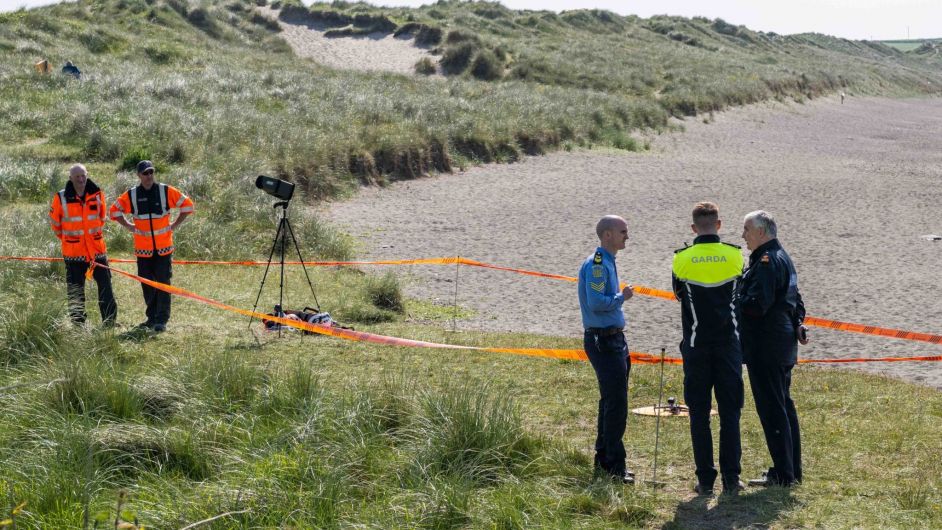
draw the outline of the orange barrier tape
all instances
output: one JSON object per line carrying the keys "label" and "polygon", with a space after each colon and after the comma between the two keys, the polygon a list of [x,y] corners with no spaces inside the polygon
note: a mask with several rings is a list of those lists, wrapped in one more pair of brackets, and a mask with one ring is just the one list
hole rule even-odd
{"label": "orange barrier tape", "polygon": [[[443,265],[458,264],[504,271],[533,276],[572,282],[576,282],[577,278],[573,277],[494,265],[460,257],[443,257],[401,260],[355,261],[320,261],[314,262],[286,261],[285,265],[336,266],[381,265]],[[934,344],[942,344],[942,335],[887,328],[806,316],[804,323],[811,326],[912,341],[928,342]],[[174,264],[189,265],[219,265],[252,266],[268,265],[268,262],[250,261],[214,261],[192,260],[174,260]],[[632,287],[636,294],[669,300],[675,300],[674,292],[636,285]],[[61,258],[0,256],[0,260],[35,261],[63,261]],[[137,260],[115,258],[108,260],[115,263],[132,263]],[[628,285],[623,283],[621,287]]]}
{"label": "orange barrier tape", "polygon": [[[482,347],[446,344],[387,336],[314,324],[296,320],[278,317],[242,309],[205,297],[181,288],[146,279],[119,269],[110,268],[115,272],[169,293],[199,301],[224,310],[261,319],[273,321],[283,325],[348,340],[395,346],[467,350],[585,361],[589,359],[583,350],[571,349],[519,348]],[[856,359],[840,359],[824,360],[802,359],[799,363],[826,363],[926,361],[942,361],[942,355],[933,357]],[[661,357],[651,354],[639,352],[630,352],[631,362],[638,364],[682,364],[682,359],[674,357]]]}
{"label": "orange barrier tape", "polygon": [[844,331],[895,338],[914,341],[922,341],[937,344],[942,343],[942,335],[938,335],[871,326],[853,323],[830,320],[807,316],[804,321],[805,324],[815,326]]}

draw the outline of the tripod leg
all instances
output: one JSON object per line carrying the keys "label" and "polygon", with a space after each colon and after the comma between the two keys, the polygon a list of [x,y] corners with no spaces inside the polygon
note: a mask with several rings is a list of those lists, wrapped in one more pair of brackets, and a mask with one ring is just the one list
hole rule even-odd
{"label": "tripod leg", "polygon": [[[256,300],[252,312],[256,312],[262,291],[269,271],[273,256],[281,234],[283,224],[279,223],[273,242],[263,277],[261,281]],[[254,319],[254,315],[251,316],[248,324],[250,326]]]}
{"label": "tripod leg", "polygon": [[[281,221],[281,233],[280,268],[279,301],[279,307],[280,311],[284,311],[283,300],[285,273],[285,251],[288,221],[286,215],[286,210],[285,208]],[[278,331],[280,338],[282,328],[280,325]]]}
{"label": "tripod leg", "polygon": [[659,394],[657,407],[655,408],[656,418],[656,434],[654,456],[654,464],[652,484],[655,489],[658,485],[657,480],[657,465],[659,441],[659,429],[663,392],[664,363],[665,355],[665,348],[661,348],[661,352]]}
{"label": "tripod leg", "polygon": [[286,219],[286,224],[287,230],[290,235],[297,253],[300,262],[308,283],[318,311],[320,311],[320,306],[311,280],[307,270],[304,264],[304,260],[301,254],[298,243],[295,237],[290,221]]}

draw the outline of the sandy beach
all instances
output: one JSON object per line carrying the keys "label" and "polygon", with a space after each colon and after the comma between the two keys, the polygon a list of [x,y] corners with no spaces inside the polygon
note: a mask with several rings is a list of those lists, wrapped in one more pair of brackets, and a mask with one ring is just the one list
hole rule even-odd
{"label": "sandy beach", "polygon": [[431,55],[425,47],[416,46],[412,35],[399,37],[384,33],[372,33],[368,35],[349,37],[328,37],[324,34],[331,27],[324,25],[290,18],[286,21],[278,18],[278,10],[264,6],[256,8],[260,13],[277,20],[282,30],[281,35],[294,51],[298,57],[310,59],[327,67],[346,70],[379,71],[403,74],[415,74],[415,64],[424,57],[428,57],[437,65],[438,57]]}
{"label": "sandy beach", "polygon": [[[771,212],[779,223],[779,238],[795,260],[808,313],[817,317],[942,334],[942,283],[938,275],[942,241],[929,241],[921,236],[942,233],[942,100],[849,99],[843,106],[835,96],[806,104],[763,104],[717,114],[713,123],[687,119],[684,132],[655,136],[650,152],[560,152],[507,165],[490,165],[381,188],[364,188],[354,199],[329,205],[324,214],[363,241],[362,258],[405,258],[458,255],[503,265],[574,276],[581,262],[595,247],[594,225],[601,214],[618,213],[628,220],[631,240],[618,260],[622,281],[669,290],[672,251],[691,241],[689,210],[697,200],[717,201],[724,222],[721,234],[726,241],[741,245],[742,215],[759,208]],[[474,317],[458,321],[458,328],[582,336],[574,284],[493,271],[461,268],[458,303],[477,312]],[[680,311],[674,302],[637,296],[626,304],[629,346],[634,351],[676,353],[680,335]],[[940,355],[942,346],[813,328],[813,342],[800,351],[807,358]],[[408,278],[407,293],[450,305],[454,294],[454,267],[410,267],[397,270]],[[849,366],[942,388],[942,363],[875,363]]]}

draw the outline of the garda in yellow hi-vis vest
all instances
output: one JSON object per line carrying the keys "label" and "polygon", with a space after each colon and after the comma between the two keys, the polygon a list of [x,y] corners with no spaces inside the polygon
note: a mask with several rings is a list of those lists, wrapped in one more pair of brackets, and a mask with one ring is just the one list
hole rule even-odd
{"label": "garda in yellow hi-vis vest", "polygon": [[103,236],[103,226],[105,222],[106,203],[103,194],[94,182],[87,179],[83,196],[78,196],[72,182],[67,183],[66,187],[53,196],[49,213],[50,224],[56,236],[61,241],[63,258],[68,261],[82,261],[91,262],[106,256],[106,246]]}
{"label": "garda in yellow hi-vis vest", "polygon": [[111,207],[110,215],[113,220],[126,215],[132,216],[134,227],[134,241],[135,255],[139,257],[152,257],[156,255],[164,256],[172,253],[174,249],[170,211],[175,208],[181,214],[194,212],[194,205],[191,199],[175,187],[161,183],[153,182],[149,189],[139,185],[130,189],[120,196]]}
{"label": "garda in yellow hi-vis vest", "polygon": [[675,295],[682,303],[682,319],[685,342],[690,346],[725,340],[738,335],[737,308],[735,304],[736,286],[742,275],[744,261],[739,247],[721,242],[717,235],[703,235],[696,238],[694,245],[675,251],[672,270]]}

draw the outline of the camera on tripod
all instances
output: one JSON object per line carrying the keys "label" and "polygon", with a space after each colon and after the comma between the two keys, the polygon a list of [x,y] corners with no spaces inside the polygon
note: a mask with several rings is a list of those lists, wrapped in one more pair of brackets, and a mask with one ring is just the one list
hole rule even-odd
{"label": "camera on tripod", "polygon": [[[278,223],[274,238],[253,310],[253,314],[249,321],[249,327],[253,320],[273,259],[277,249],[279,256],[279,294],[278,303],[275,307],[274,316],[284,317],[286,313],[282,308],[284,300],[285,268],[285,255],[290,238],[313,297],[317,314],[321,313],[314,288],[306,267],[296,238],[288,216],[288,209],[296,184],[287,181],[259,174],[255,182],[256,187],[281,200],[272,206],[281,209],[281,217]],[[281,327],[278,328],[280,334]]]}
{"label": "camera on tripod", "polygon": [[275,197],[284,201],[290,201],[293,195],[295,184],[287,181],[263,175],[259,175],[255,182],[256,187]]}

